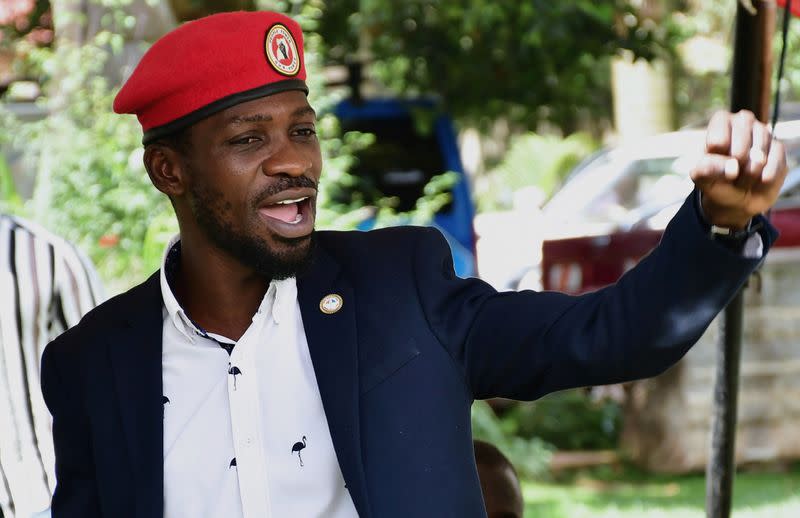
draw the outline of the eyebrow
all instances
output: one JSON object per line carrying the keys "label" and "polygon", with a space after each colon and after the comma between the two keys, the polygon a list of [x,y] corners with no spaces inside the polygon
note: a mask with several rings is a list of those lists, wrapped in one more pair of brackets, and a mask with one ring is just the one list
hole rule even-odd
{"label": "eyebrow", "polygon": [[[272,116],[268,114],[253,114],[255,115],[235,116],[229,120],[229,124],[233,125],[237,124],[259,122],[269,122],[273,120]],[[308,115],[311,115],[316,118],[316,111],[310,106],[304,106],[295,110],[291,115],[293,118],[297,118]]]}
{"label": "eyebrow", "polygon": [[272,115],[262,114],[253,114],[255,115],[239,116],[234,116],[229,119],[229,124],[237,124],[257,122],[268,122],[273,120]]}
{"label": "eyebrow", "polygon": [[292,114],[293,117],[298,118],[307,115],[312,115],[316,119],[316,113],[314,109],[310,106],[303,106],[294,111]]}

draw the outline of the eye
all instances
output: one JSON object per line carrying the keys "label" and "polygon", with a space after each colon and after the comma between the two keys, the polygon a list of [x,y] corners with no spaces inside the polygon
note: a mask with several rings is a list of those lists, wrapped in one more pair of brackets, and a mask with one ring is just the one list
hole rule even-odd
{"label": "eye", "polygon": [[316,135],[316,131],[314,127],[303,127],[305,128],[300,128],[295,131],[295,134],[302,137],[311,137],[315,135]]}
{"label": "eye", "polygon": [[243,137],[238,137],[231,140],[228,142],[232,145],[248,145],[260,141],[260,138],[253,136],[241,136]]}

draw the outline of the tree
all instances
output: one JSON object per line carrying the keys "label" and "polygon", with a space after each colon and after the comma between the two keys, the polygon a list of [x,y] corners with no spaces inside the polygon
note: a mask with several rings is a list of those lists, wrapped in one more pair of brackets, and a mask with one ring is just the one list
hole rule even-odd
{"label": "tree", "polygon": [[503,2],[488,0],[343,0],[325,3],[318,31],[330,45],[331,59],[342,62],[369,54],[374,75],[397,93],[431,93],[440,95],[455,116],[470,123],[487,122],[500,115],[526,128],[534,128],[542,121],[548,121],[570,134],[581,120],[606,120],[611,116],[608,59],[621,49],[629,49],[637,56],[649,59],[669,52],[665,30],[653,24],[642,24],[627,0],[596,2],[591,0]]}

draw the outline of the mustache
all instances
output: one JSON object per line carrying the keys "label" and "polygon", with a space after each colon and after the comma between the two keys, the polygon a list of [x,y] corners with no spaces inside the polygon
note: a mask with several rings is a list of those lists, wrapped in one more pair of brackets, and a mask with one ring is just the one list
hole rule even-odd
{"label": "mustache", "polygon": [[254,201],[254,206],[256,207],[260,206],[265,199],[269,198],[289,189],[298,188],[311,188],[317,191],[317,183],[309,177],[303,176],[292,177],[284,176],[279,178],[277,182],[270,185],[261,191],[256,197]]}

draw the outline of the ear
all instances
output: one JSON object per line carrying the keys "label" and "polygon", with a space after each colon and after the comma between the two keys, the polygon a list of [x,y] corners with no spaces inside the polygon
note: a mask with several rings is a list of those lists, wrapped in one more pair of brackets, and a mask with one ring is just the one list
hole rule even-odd
{"label": "ear", "polygon": [[155,143],[147,146],[143,157],[144,165],[152,183],[157,189],[171,198],[181,197],[187,190],[187,184],[188,180],[184,157],[175,150],[168,146],[160,143]]}

